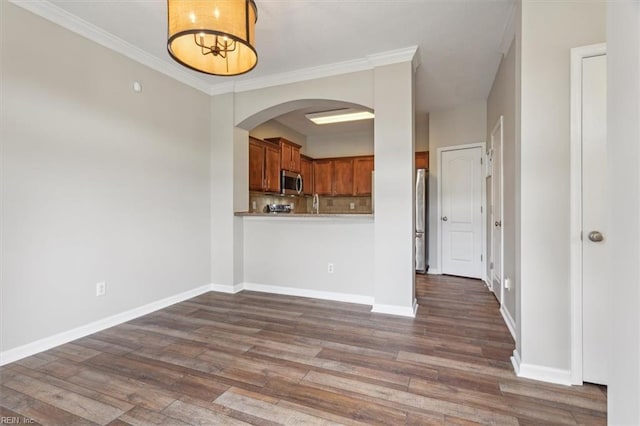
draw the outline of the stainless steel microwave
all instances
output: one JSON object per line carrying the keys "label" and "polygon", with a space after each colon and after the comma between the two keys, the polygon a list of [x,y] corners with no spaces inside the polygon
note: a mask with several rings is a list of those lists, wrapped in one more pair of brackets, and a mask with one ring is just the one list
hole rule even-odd
{"label": "stainless steel microwave", "polygon": [[303,187],[303,181],[301,175],[297,173],[283,170],[281,172],[280,186],[281,194],[297,195],[302,193]]}

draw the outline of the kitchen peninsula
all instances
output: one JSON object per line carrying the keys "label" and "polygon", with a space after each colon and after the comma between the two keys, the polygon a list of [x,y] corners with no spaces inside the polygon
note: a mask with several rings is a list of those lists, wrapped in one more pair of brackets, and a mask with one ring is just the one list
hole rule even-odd
{"label": "kitchen peninsula", "polygon": [[[373,182],[375,159],[373,155],[373,135],[366,134],[360,137],[352,133],[345,136],[306,139],[284,129],[286,136],[273,137],[276,123],[264,131],[248,135],[248,211],[235,212],[235,220],[241,230],[243,289],[374,305],[374,276],[376,223],[374,213],[375,188]],[[302,186],[289,183],[287,188],[282,188],[282,173],[301,178]],[[425,168],[428,164],[428,152],[419,152],[415,154],[416,168]],[[314,208],[314,194],[318,196],[318,209]],[[357,138],[352,144],[351,137]]]}

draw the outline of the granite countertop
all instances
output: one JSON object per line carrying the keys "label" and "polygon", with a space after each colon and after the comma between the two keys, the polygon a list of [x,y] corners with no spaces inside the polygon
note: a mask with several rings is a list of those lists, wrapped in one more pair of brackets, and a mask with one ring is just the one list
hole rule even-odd
{"label": "granite countertop", "polygon": [[252,212],[236,212],[234,216],[251,217],[258,217],[299,218],[372,218],[375,216],[371,213],[322,213],[318,214],[312,213],[274,213]]}

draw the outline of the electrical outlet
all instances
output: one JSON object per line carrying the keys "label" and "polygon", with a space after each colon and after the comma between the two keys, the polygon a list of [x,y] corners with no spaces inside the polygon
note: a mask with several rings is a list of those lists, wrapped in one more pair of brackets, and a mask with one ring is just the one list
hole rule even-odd
{"label": "electrical outlet", "polygon": [[328,263],[327,272],[331,274],[335,273],[334,272],[334,264],[332,263]]}
{"label": "electrical outlet", "polygon": [[352,202],[350,204],[350,209],[353,210],[355,209],[355,204],[356,203]]}
{"label": "electrical outlet", "polygon": [[96,285],[96,296],[104,296],[106,293],[106,282],[102,281],[104,282],[98,282]]}
{"label": "electrical outlet", "polygon": [[255,211],[257,207],[257,205],[256,201],[252,201],[252,207],[253,211]]}
{"label": "electrical outlet", "polygon": [[507,277],[504,282],[504,285],[505,289],[510,290],[512,287],[512,283],[511,279]]}

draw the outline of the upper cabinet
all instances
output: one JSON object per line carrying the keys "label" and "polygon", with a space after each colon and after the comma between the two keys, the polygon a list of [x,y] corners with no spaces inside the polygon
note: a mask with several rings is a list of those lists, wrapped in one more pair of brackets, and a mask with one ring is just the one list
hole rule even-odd
{"label": "upper cabinet", "polygon": [[357,196],[362,196],[371,195],[372,191],[372,173],[374,169],[374,156],[366,156],[364,157],[360,157],[354,158],[354,186],[353,193]]}
{"label": "upper cabinet", "polygon": [[267,138],[266,141],[277,143],[279,145],[280,153],[280,165],[283,170],[300,173],[300,152],[301,146],[284,138],[281,137],[277,138]]}
{"label": "upper cabinet", "polygon": [[420,152],[416,152],[415,155],[415,168],[418,169],[429,169],[429,152],[427,151],[424,151]]}
{"label": "upper cabinet", "polygon": [[329,159],[330,160],[314,160],[313,163],[314,187],[314,192],[320,195],[333,195],[333,179],[334,161]]}
{"label": "upper cabinet", "polygon": [[361,157],[350,157],[314,160],[314,191],[320,195],[343,196],[362,196],[371,195],[372,181],[372,174],[374,163],[374,156],[363,156]]}
{"label": "upper cabinet", "polygon": [[280,192],[280,172],[281,168],[280,159],[280,153],[277,147],[267,144],[265,152],[265,172],[266,178],[265,187],[265,191],[270,192]]}
{"label": "upper cabinet", "polygon": [[264,142],[250,136],[249,143],[249,191],[263,191],[265,183],[265,149]]}
{"label": "upper cabinet", "polygon": [[333,195],[353,195],[353,158],[342,158],[334,160]]}
{"label": "upper cabinet", "polygon": [[[276,193],[280,191],[280,171],[285,170],[298,173],[303,177],[303,194],[310,195],[315,193],[326,196],[370,196],[372,192],[372,173],[374,169],[374,155],[364,156],[315,159],[300,154],[300,146],[283,138],[269,138],[262,140],[250,136],[249,145],[249,190],[254,191],[260,191]],[[415,169],[429,169],[429,151],[415,152]]]}
{"label": "upper cabinet", "polygon": [[274,144],[266,142],[256,138],[250,137],[249,140],[249,190],[256,191],[279,192],[280,158],[280,152],[278,146]]}
{"label": "upper cabinet", "polygon": [[303,193],[309,195],[314,193],[314,183],[313,164],[313,160],[309,157],[302,155],[300,157],[300,174],[303,180]]}

